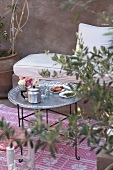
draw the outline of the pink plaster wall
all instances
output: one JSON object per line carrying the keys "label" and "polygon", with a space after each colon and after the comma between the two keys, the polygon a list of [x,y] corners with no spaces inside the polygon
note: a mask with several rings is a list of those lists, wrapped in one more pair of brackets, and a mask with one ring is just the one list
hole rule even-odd
{"label": "pink plaster wall", "polygon": [[[104,10],[111,11],[113,10],[113,5],[112,0],[94,0],[94,1],[90,6],[90,10],[94,10],[97,12],[94,14],[85,10],[82,11],[79,19],[76,24],[74,21],[76,9],[72,11],[71,10],[70,8],[64,12],[63,9],[64,4],[59,1],[61,0],[29,0],[29,6],[30,14],[28,22],[23,31],[18,38],[18,39],[16,43],[16,50],[19,54],[20,58],[32,53],[40,53],[45,51],[43,50],[50,50],[50,52],[54,52],[68,54],[72,54],[72,49],[75,48],[76,41],[75,38],[75,34],[77,30],[78,26],[79,23],[82,22],[95,25],[100,25],[98,24],[96,18],[97,20],[96,14]],[[10,0],[0,0],[0,16],[3,12],[7,12],[6,11],[5,7],[12,1]],[[8,29],[10,20],[9,19],[9,14],[7,14],[5,19],[6,23],[6,29]],[[7,47],[8,45],[8,41],[7,43]]]}

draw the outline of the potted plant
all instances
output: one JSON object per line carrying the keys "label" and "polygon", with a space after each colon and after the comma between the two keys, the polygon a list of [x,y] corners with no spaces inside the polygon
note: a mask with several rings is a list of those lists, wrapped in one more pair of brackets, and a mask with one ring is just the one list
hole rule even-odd
{"label": "potted plant", "polygon": [[[18,9],[20,4],[18,4],[19,1],[12,0],[10,5],[8,7],[9,11],[7,11],[11,13],[11,19],[9,29],[9,36],[8,34],[4,29],[4,17],[5,13],[3,16],[0,16],[0,98],[6,98],[7,96],[8,91],[10,90],[12,86],[12,82],[13,66],[16,61],[17,63],[18,58],[17,54],[15,50],[15,42],[19,34],[22,30],[22,28],[26,25],[28,18],[29,15],[28,0],[24,0],[21,5],[22,5],[21,13]],[[8,49],[4,48],[3,43],[4,40],[9,40],[10,46],[10,48]],[[28,13],[27,18],[25,22],[23,22],[23,17],[26,7]]]}

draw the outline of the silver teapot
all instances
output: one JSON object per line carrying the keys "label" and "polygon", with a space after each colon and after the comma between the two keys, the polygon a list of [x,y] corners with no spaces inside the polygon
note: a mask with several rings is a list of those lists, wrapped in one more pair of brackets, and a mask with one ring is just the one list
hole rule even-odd
{"label": "silver teapot", "polygon": [[[27,99],[29,103],[34,103],[35,104],[41,102],[41,96],[40,89],[37,87],[34,86],[27,89]],[[24,92],[26,91],[21,91],[21,93],[22,97],[26,98],[23,93]]]}

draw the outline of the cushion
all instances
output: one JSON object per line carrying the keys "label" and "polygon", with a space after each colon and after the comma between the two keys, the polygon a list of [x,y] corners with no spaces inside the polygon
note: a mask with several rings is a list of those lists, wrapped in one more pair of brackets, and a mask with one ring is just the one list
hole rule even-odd
{"label": "cushion", "polygon": [[[98,49],[100,49],[100,46],[105,46],[107,49],[111,44],[112,43],[111,40],[113,40],[113,35],[104,35],[107,33],[112,32],[112,31],[111,27],[102,27],[90,25],[88,24],[80,23],[79,26],[78,31],[79,37],[82,37],[84,43],[84,47],[88,47],[90,52],[91,51],[92,51],[94,46]],[[77,44],[76,51],[78,47],[78,42]]]}
{"label": "cushion", "polygon": [[[107,48],[111,46],[113,46],[113,40],[112,42],[113,38],[113,35],[104,35],[107,33],[113,32],[113,27],[102,27],[90,25],[88,24],[80,23],[78,29],[78,35],[81,40],[82,38],[83,45],[84,47],[88,47],[90,53],[91,51],[92,53],[94,45],[97,49],[100,49],[101,46],[105,46]],[[109,78],[111,77],[108,76],[111,76],[111,70],[109,75],[105,74],[105,77],[102,79],[100,79],[100,83],[103,84],[103,81],[107,81],[105,82],[108,83],[111,81],[111,78],[113,79],[113,77]],[[79,51],[79,41],[78,39],[76,47],[75,54],[74,56],[76,56],[76,52]],[[95,74],[96,78],[100,78],[101,77],[97,74],[96,76]],[[85,56],[84,59],[86,60]],[[106,57],[105,55],[104,57]],[[89,55],[90,57],[90,54]],[[98,68],[97,69],[98,71]]]}
{"label": "cushion", "polygon": [[[67,76],[66,72],[62,70],[62,71],[60,74],[61,64],[57,63],[56,62],[52,60],[52,58],[54,55],[54,53],[44,54],[46,53],[41,53],[39,54],[31,54],[22,59],[16,63],[15,63],[13,68],[14,72],[15,75],[19,76],[35,78],[41,79],[52,80],[60,80],[68,82],[72,82],[76,83],[75,80],[75,76],[68,76],[68,79]],[[51,75],[49,78],[42,77],[39,73],[40,72],[42,72],[42,68],[43,70],[47,70],[47,68],[50,72],[52,76],[53,74],[54,69],[58,74],[58,75],[57,79],[56,76],[54,79]]]}

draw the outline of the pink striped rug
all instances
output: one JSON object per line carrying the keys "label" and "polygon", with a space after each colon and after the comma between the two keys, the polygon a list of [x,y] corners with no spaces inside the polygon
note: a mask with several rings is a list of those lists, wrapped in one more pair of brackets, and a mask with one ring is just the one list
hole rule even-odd
{"label": "pink striped rug", "polygon": [[[35,169],[38,170],[96,170],[96,156],[94,152],[89,150],[89,149],[87,146],[86,142],[85,142],[80,145],[78,145],[78,155],[79,155],[81,159],[77,161],[74,155],[74,148],[71,146],[65,144],[65,142],[61,142],[61,143],[57,145],[58,149],[58,154],[56,154],[56,159],[53,159],[47,149],[45,151],[41,151],[41,149],[39,149],[37,153],[35,155]],[[17,109],[8,107],[2,104],[0,104],[0,114],[1,118],[3,115],[4,117],[11,125],[18,126]],[[52,123],[59,118],[59,117],[58,113],[57,115],[50,113],[49,116],[50,123]],[[3,158],[5,157],[0,157],[0,164],[4,163],[7,160]],[[63,126],[66,126],[67,128],[67,120],[65,120],[63,124]],[[20,162],[19,164],[18,159],[16,162],[18,167],[20,167]],[[43,112],[43,120],[45,120],[45,115]],[[0,170],[6,170],[6,168],[1,168],[0,166]],[[26,114],[30,112],[31,111],[25,111],[24,113]],[[17,152],[19,152],[18,150],[17,148]],[[27,125],[27,122],[26,123]],[[26,148],[25,149],[26,151]]]}

